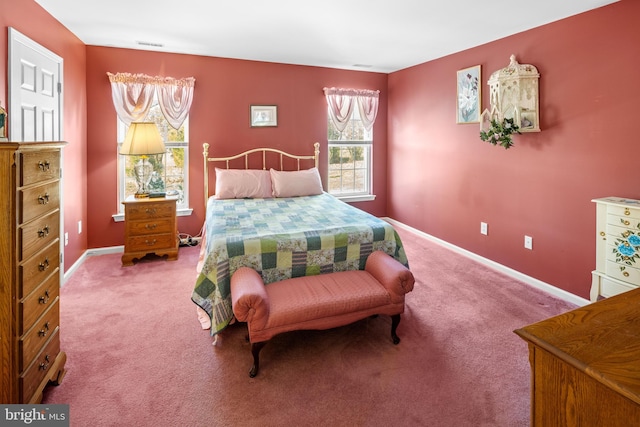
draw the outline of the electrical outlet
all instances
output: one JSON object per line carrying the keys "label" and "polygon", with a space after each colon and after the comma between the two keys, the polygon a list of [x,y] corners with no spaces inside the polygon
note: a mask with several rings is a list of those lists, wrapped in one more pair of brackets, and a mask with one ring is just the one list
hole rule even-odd
{"label": "electrical outlet", "polygon": [[80,219],[78,222],[78,234],[81,234],[82,232],[82,222]]}
{"label": "electrical outlet", "polygon": [[486,235],[488,235],[488,224],[484,222],[481,222],[480,230],[481,234]]}
{"label": "electrical outlet", "polygon": [[530,236],[526,236],[525,234],[524,239],[524,247],[527,249],[532,250],[532,237]]}
{"label": "electrical outlet", "polygon": [[69,237],[68,232],[65,232],[64,235],[64,246],[67,246],[69,242]]}

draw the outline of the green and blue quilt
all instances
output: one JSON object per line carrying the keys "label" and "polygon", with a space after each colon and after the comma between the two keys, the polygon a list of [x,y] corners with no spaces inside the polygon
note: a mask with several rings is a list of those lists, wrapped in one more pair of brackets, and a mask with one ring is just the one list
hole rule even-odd
{"label": "green and blue quilt", "polygon": [[266,284],[288,278],[349,270],[363,269],[368,256],[372,251],[382,250],[408,267],[408,262],[399,236],[390,224],[363,211],[347,204],[324,192],[315,196],[263,199],[238,199],[220,200],[212,198],[208,201],[206,219],[206,234],[203,240],[205,253],[191,299],[211,317],[211,334],[215,335],[226,327],[233,318],[230,290],[230,277],[240,266],[247,266],[259,272]]}

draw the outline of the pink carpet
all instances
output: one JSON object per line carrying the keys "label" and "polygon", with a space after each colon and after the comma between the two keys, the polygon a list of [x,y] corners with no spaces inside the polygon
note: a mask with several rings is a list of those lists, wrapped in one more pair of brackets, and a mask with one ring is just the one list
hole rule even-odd
{"label": "pink carpet", "polygon": [[407,295],[407,306],[397,333],[403,341],[396,347],[390,341],[390,318],[381,316],[329,331],[294,332],[276,337],[261,351],[261,371],[255,379],[247,377],[251,363],[250,346],[245,341],[245,325],[235,324],[222,333],[215,348],[208,332],[200,329],[191,298],[199,247],[181,248],[179,261],[146,260],[131,267],[121,267],[119,254],[89,257],[61,290],[61,344],[68,357],[66,377],[60,386],[46,388],[45,403],[69,403],[71,426],[525,426],[529,424],[529,370],[527,345],[511,331],[575,307],[478,264],[403,229],[398,229],[406,248],[410,264],[417,281],[414,291]]}

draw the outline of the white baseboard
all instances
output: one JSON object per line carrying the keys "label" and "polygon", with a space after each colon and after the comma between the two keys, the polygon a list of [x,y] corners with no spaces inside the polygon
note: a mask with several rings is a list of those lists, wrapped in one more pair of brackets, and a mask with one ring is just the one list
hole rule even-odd
{"label": "white baseboard", "polygon": [[89,256],[103,255],[108,254],[116,253],[120,253],[124,252],[124,246],[115,246],[111,247],[92,249],[86,250],[70,268],[64,272],[63,285],[84,262]]}
{"label": "white baseboard", "polygon": [[453,251],[476,261],[515,279],[546,292],[563,300],[579,306],[590,304],[590,301],[559,288],[539,280],[474,253],[428,234],[390,218],[385,217],[384,220],[395,226],[401,227],[418,235],[443,246]]}

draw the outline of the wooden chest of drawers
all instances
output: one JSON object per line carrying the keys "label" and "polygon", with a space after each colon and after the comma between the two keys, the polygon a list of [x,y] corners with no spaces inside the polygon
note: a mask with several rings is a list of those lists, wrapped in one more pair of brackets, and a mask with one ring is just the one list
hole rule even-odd
{"label": "wooden chest of drawers", "polygon": [[60,349],[59,291],[61,280],[60,222],[61,218],[60,187],[62,142],[40,142],[36,143],[0,143],[0,227],[0,327],[0,403],[40,403],[44,387],[50,382],[58,384],[63,380],[66,355]]}
{"label": "wooden chest of drawers", "polygon": [[627,199],[616,197],[608,197],[593,200],[596,204],[596,267],[592,274],[592,285],[590,295],[591,301],[596,301],[600,296],[608,297],[640,287],[640,200]]}
{"label": "wooden chest of drawers", "polygon": [[514,331],[528,343],[531,369],[531,426],[586,427],[594,426],[623,427],[640,425],[640,306],[640,289],[636,289],[585,306]]}
{"label": "wooden chest of drawers", "polygon": [[133,265],[133,261],[151,253],[161,256],[167,255],[169,260],[177,260],[178,256],[179,242],[177,227],[176,204],[178,199],[172,198],[143,198],[137,199],[132,197],[123,202],[125,209],[125,246],[121,264],[128,266]]}

